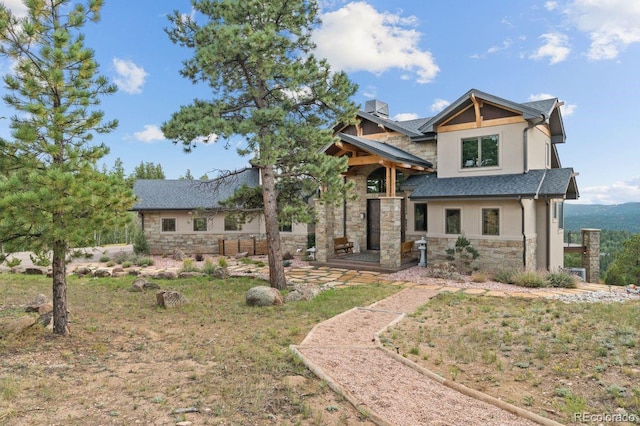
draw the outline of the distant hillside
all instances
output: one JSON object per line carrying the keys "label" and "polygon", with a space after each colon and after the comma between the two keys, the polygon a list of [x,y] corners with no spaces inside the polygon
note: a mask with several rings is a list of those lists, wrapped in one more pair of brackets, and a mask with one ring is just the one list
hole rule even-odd
{"label": "distant hillside", "polygon": [[628,203],[617,205],[583,205],[566,202],[564,210],[565,216],[565,229],[570,230],[578,230],[582,228],[592,228],[627,231],[633,233],[640,233],[640,202]]}

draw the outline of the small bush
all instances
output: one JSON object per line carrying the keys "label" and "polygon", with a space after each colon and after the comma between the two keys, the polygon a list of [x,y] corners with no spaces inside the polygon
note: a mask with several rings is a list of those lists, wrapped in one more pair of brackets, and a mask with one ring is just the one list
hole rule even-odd
{"label": "small bush", "polygon": [[121,265],[124,268],[128,268],[132,266],[133,266],[133,262],[129,260],[122,262]]}
{"label": "small bush", "polygon": [[565,272],[548,273],[545,278],[547,282],[550,287],[569,288],[577,288],[577,276],[569,274]]}
{"label": "small bush", "polygon": [[502,283],[509,284],[513,284],[513,280],[515,273],[515,271],[511,270],[501,270],[497,272],[493,275],[493,280]]}
{"label": "small bush", "polygon": [[111,260],[109,256],[104,255],[99,258],[99,262],[104,263],[109,262]]}
{"label": "small bush", "polygon": [[194,256],[195,260],[199,262],[204,260],[204,257],[202,253],[195,253]]}
{"label": "small bush", "polygon": [[150,255],[150,250],[149,245],[143,230],[142,229],[138,229],[135,234],[133,242],[133,250],[136,255]]}
{"label": "small bush", "polygon": [[122,264],[128,261],[131,261],[133,257],[130,253],[125,252],[121,251],[114,254],[113,259],[117,264]]}
{"label": "small bush", "polygon": [[85,252],[84,255],[83,255],[85,259],[92,259],[94,256],[94,254],[90,252]]}
{"label": "small bush", "polygon": [[209,276],[213,276],[214,273],[216,269],[216,266],[210,258],[206,258],[202,267],[202,271],[205,275]]}
{"label": "small bush", "polygon": [[512,284],[523,287],[534,288],[544,287],[546,283],[545,279],[542,275],[535,271],[521,271],[515,273],[512,278]]}
{"label": "small bush", "polygon": [[283,266],[285,267],[289,267],[291,264],[291,260],[290,260],[286,259],[288,260],[283,260]]}
{"label": "small bush", "polygon": [[461,235],[456,240],[454,248],[450,248],[446,250],[446,259],[454,265],[458,273],[469,275],[475,270],[477,270],[476,261],[479,256],[479,252],[472,246],[470,242],[465,236]]}
{"label": "small bush", "polygon": [[6,263],[9,268],[12,268],[18,266],[22,263],[21,259],[19,259],[14,257],[11,259],[6,260]]}
{"label": "small bush", "polygon": [[107,262],[106,265],[108,267],[112,267],[116,265],[116,262],[115,262],[111,260]]}
{"label": "small bush", "polygon": [[477,283],[483,283],[487,281],[488,277],[487,273],[478,271],[474,271],[471,276],[471,281]]}
{"label": "small bush", "polygon": [[36,253],[35,256],[32,254],[29,255],[30,259],[34,265],[39,266],[46,267],[50,265],[51,261],[48,256],[47,253]]}
{"label": "small bush", "polygon": [[226,258],[224,257],[219,257],[218,260],[218,266],[224,268],[228,267],[228,262]]}
{"label": "small bush", "polygon": [[154,265],[154,262],[153,258],[145,256],[141,256],[136,258],[135,263],[138,266],[145,267]]}
{"label": "small bush", "polygon": [[198,268],[196,267],[194,263],[194,259],[188,258],[187,258],[183,260],[183,265],[181,271],[184,272],[199,272]]}

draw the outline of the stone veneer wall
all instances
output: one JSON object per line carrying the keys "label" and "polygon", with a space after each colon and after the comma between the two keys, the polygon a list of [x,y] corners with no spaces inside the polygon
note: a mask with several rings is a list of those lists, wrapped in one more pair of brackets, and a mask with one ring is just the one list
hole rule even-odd
{"label": "stone veneer wall", "polygon": [[583,245],[585,247],[585,251],[583,255],[582,264],[585,269],[586,275],[586,281],[590,283],[599,283],[600,267],[600,229],[581,229]]}
{"label": "stone veneer wall", "polygon": [[399,268],[401,264],[401,222],[403,219],[401,216],[401,205],[404,200],[400,197],[380,197],[380,266],[387,268]]}
{"label": "stone veneer wall", "polygon": [[365,135],[364,137],[389,144],[433,163],[433,169],[437,171],[437,144],[435,141],[421,142],[414,142],[408,137],[399,133],[387,133],[385,136],[377,135],[374,138],[373,135]]}
{"label": "stone veneer wall", "polygon": [[[523,267],[523,253],[522,240],[498,240],[476,239],[468,238],[471,244],[480,254],[477,260],[480,270],[485,271],[495,271],[512,268],[517,269]],[[427,237],[427,267],[437,263],[446,262],[446,249],[455,247],[456,237]],[[527,265],[528,269],[536,269],[535,257],[536,247],[536,237],[529,237],[527,241],[528,254],[527,255]]]}
{"label": "stone veneer wall", "polygon": [[[235,240],[246,240],[251,239],[256,236],[256,232],[210,233],[197,233],[159,232],[160,227],[161,215],[152,213],[145,213],[145,233],[150,249],[151,255],[159,255],[172,254],[177,248],[189,255],[197,253],[204,254],[220,254],[218,239]],[[297,234],[281,232],[280,235],[283,255],[287,252],[295,256],[299,248],[303,254],[306,254],[307,234]]]}

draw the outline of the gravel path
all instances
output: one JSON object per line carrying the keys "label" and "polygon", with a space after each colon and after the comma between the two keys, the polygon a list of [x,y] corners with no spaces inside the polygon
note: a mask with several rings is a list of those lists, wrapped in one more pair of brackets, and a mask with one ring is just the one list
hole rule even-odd
{"label": "gravel path", "polygon": [[390,324],[403,318],[405,313],[410,313],[436,295],[436,291],[415,286],[402,291],[367,308],[356,308],[332,318],[316,326],[296,349],[305,357],[309,364],[320,370],[347,393],[392,425],[493,425],[533,425],[538,423],[515,415],[489,403],[470,397],[428,377],[417,369],[397,360],[377,345],[377,334]]}

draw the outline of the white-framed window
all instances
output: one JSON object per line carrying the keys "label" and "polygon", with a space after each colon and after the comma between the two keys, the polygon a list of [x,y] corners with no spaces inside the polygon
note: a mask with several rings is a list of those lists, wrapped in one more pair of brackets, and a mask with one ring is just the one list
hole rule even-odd
{"label": "white-framed window", "polygon": [[196,232],[203,232],[207,231],[207,218],[205,217],[198,217],[193,219],[193,231]]}
{"label": "white-framed window", "polygon": [[280,224],[279,227],[280,232],[292,232],[292,223],[287,223],[283,224]]}
{"label": "white-framed window", "polygon": [[545,164],[547,168],[550,168],[551,162],[551,148],[549,143],[546,143],[545,146]]}
{"label": "white-framed window", "polygon": [[482,235],[500,235],[500,210],[497,208],[482,208]]}
{"label": "white-framed window", "polygon": [[224,230],[227,231],[238,231],[242,230],[242,224],[235,216],[231,215],[226,215],[224,218]]}
{"label": "white-framed window", "polygon": [[445,234],[461,234],[461,209],[445,209]]}
{"label": "white-framed window", "polygon": [[461,168],[492,167],[499,166],[499,139],[498,135],[489,135],[470,138],[464,138],[461,142]]}
{"label": "white-framed window", "polygon": [[562,201],[556,201],[554,202],[553,213],[553,219],[558,222],[558,228],[563,229],[564,227],[564,202]]}
{"label": "white-framed window", "polygon": [[427,203],[416,203],[414,206],[414,231],[427,231]]}
{"label": "white-framed window", "polygon": [[162,218],[161,221],[161,231],[164,232],[176,232],[176,218]]}

